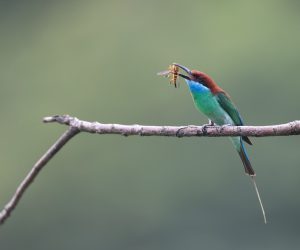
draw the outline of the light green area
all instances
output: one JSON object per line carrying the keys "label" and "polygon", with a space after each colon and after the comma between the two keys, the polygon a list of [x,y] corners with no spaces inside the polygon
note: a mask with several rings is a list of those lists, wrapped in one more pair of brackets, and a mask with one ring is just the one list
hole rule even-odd
{"label": "light green area", "polygon": [[[66,128],[60,125],[40,123],[43,116],[67,113],[83,119],[110,123],[183,125],[207,123],[207,119],[196,111],[184,81],[177,90],[169,86],[167,80],[156,76],[156,72],[163,70],[173,61],[206,72],[230,94],[247,124],[256,125],[280,123],[299,119],[300,5],[298,1],[287,0],[245,1],[15,1],[0,1],[0,115],[0,206],[4,205],[35,162]],[[33,184],[12,216],[0,230],[0,249],[44,249],[114,249],[127,250],[238,249],[299,249],[300,189],[299,137],[289,137],[252,139],[254,146],[247,149],[257,176],[269,223],[265,226],[250,179],[244,175],[240,160],[227,138],[159,138],[104,136],[81,134],[72,141],[49,164]]]}

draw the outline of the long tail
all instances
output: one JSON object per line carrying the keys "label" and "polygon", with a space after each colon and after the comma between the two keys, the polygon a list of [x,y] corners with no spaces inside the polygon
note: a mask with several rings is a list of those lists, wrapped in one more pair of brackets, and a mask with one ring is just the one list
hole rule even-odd
{"label": "long tail", "polygon": [[260,195],[257,185],[255,181],[255,174],[256,176],[254,169],[253,169],[249,159],[246,151],[244,147],[242,139],[240,137],[240,146],[237,150],[241,159],[243,163],[246,174],[250,175],[256,193],[261,209],[263,216],[265,225],[267,223],[266,216],[262,201]]}
{"label": "long tail", "polygon": [[256,175],[254,169],[253,169],[249,159],[247,155],[246,151],[243,144],[243,142],[240,138],[240,146],[237,150],[241,159],[243,163],[246,174],[251,175],[249,176],[254,176]]}
{"label": "long tail", "polygon": [[267,221],[265,212],[262,201],[260,195],[255,179],[255,177],[253,176],[251,176],[251,179],[253,183],[259,202],[262,212],[264,220],[264,223],[267,224]]}

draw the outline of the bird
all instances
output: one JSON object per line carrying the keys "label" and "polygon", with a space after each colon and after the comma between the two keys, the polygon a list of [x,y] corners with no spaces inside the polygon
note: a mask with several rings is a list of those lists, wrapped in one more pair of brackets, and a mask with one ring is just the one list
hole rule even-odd
{"label": "bird", "polygon": [[[224,125],[243,126],[244,124],[243,120],[236,106],[233,102],[231,98],[210,76],[203,72],[196,70],[192,70],[178,63],[173,63],[173,65],[183,70],[186,74],[178,73],[179,76],[185,79],[193,99],[196,108],[206,116],[210,121],[209,125],[215,124],[220,126]],[[265,223],[266,223],[266,217],[258,189],[254,178],[256,174],[252,166],[245,148],[244,142],[252,146],[252,143],[247,136],[236,136],[230,138],[243,163],[245,173],[250,176],[253,182],[262,211]]]}

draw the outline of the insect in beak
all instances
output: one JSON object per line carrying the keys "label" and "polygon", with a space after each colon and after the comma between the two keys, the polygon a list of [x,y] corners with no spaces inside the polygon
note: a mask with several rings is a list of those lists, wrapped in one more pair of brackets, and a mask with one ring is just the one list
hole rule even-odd
{"label": "insect in beak", "polygon": [[174,64],[170,64],[172,65],[169,65],[168,70],[167,70],[157,73],[157,75],[162,76],[169,78],[170,82],[170,84],[173,84],[177,89],[178,83],[179,69],[180,68],[176,65]]}

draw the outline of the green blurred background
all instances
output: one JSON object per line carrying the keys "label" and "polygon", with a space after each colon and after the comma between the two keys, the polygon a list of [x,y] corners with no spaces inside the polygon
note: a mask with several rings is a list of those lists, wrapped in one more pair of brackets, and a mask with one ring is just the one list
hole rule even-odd
{"label": "green blurred background", "polygon": [[[25,1],[0,1],[0,110],[1,114],[0,133],[0,203],[2,208],[35,162],[66,128],[55,124],[41,124],[42,117],[54,114],[69,114],[84,119],[106,123],[183,125],[206,123],[206,119],[196,111],[184,82],[178,90],[170,86],[167,80],[156,76],[156,72],[163,70],[173,61],[207,72],[233,97],[247,124],[256,125],[281,123],[299,119],[300,2],[294,0],[210,1]],[[242,165],[228,138],[150,138],[81,134],[74,139],[49,163],[30,188],[11,217],[0,229],[0,249],[57,249],[131,249],[171,249],[300,249],[299,137],[285,137],[253,138],[254,146],[247,149],[258,175],[257,179],[269,221],[265,226],[252,184],[244,174]]]}

